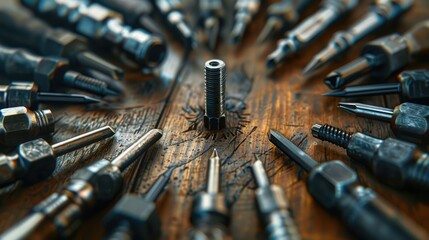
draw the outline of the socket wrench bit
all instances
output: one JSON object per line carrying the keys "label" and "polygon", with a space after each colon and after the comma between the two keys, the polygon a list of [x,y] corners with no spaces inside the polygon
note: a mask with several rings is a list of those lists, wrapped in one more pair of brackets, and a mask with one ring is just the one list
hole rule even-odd
{"label": "socket wrench bit", "polygon": [[401,188],[406,188],[410,187],[420,190],[429,190],[429,154],[423,151],[415,144],[392,138],[388,138],[383,140],[358,132],[354,133],[350,133],[326,124],[325,125],[315,124],[312,128],[312,135],[317,138],[339,146],[346,149],[349,157],[359,162],[361,162],[373,172],[379,180],[394,187]]}
{"label": "socket wrench bit", "polygon": [[269,140],[293,161],[303,168],[308,173],[307,186],[309,192],[324,208],[336,214],[347,227],[352,232],[360,239],[395,239],[399,240],[416,239],[428,239],[429,235],[422,229],[379,196],[373,190],[364,187],[358,184],[358,177],[355,171],[342,162],[337,160],[325,162],[320,164],[295,145],[278,131],[270,130]]}
{"label": "socket wrench bit", "polygon": [[191,221],[193,226],[186,236],[186,239],[193,240],[203,239],[212,240],[217,240],[228,239],[228,228],[230,220],[229,217],[229,209],[226,207],[224,195],[220,191],[221,183],[220,176],[221,178],[220,169],[220,158],[215,148],[208,162],[205,190],[201,192],[193,199],[192,206]]}
{"label": "socket wrench bit", "polygon": [[5,108],[0,110],[0,145],[9,146],[15,146],[21,143],[29,141],[41,136],[49,137],[55,131],[54,122],[54,118],[51,111],[47,109],[43,110],[37,110],[33,111],[25,107],[13,107],[11,108]]}
{"label": "socket wrench bit", "polygon": [[162,135],[162,131],[158,129],[153,129],[147,133],[118,156],[111,161],[103,159],[95,162],[86,167],[80,169],[74,173],[66,185],[58,193],[54,193],[46,199],[34,207],[26,217],[18,223],[0,235],[0,239],[48,239],[69,238],[76,231],[83,221],[99,210],[118,195],[121,191],[123,184],[122,172],[132,163],[138,160],[145,151],[151,146],[160,139]]}
{"label": "socket wrench bit", "polygon": [[116,133],[111,127],[106,126],[61,142],[51,145],[45,140],[41,138],[24,143],[19,145],[17,153],[9,156],[0,154],[0,167],[1,171],[0,178],[0,187],[8,185],[21,179],[26,184],[33,184],[45,179],[52,175],[56,167],[56,159],[60,156],[112,136]]}
{"label": "socket wrench bit", "polygon": [[297,240],[301,239],[299,232],[292,217],[291,211],[289,207],[289,203],[282,189],[278,185],[270,184],[268,176],[264,168],[261,160],[257,159],[257,161],[253,164],[252,169],[253,176],[257,186],[256,195],[256,200],[259,214],[264,224],[265,228],[266,238],[272,240],[281,240],[286,239],[293,240]]}
{"label": "socket wrench bit", "polygon": [[156,202],[162,192],[170,181],[170,178],[174,168],[171,168],[161,175],[158,178],[143,197],[132,194],[128,194],[124,195],[108,214],[104,219],[103,224],[108,233],[105,239],[160,239],[162,234],[161,227],[161,221],[156,211]]}
{"label": "socket wrench bit", "polygon": [[234,24],[232,30],[230,34],[231,43],[235,45],[239,43],[242,39],[246,31],[248,26],[252,20],[254,16],[259,10],[261,4],[261,0],[237,0],[234,7],[235,11],[234,20]]}
{"label": "socket wrench bit", "polygon": [[226,127],[226,117],[225,110],[226,112],[225,93],[226,69],[226,64],[222,61],[217,59],[213,59],[205,62],[205,106],[204,125],[206,129],[211,130],[219,130]]}

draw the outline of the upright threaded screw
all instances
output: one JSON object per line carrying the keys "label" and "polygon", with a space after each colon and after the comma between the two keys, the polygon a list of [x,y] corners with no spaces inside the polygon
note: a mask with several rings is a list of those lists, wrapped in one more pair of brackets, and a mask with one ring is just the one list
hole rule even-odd
{"label": "upright threaded screw", "polygon": [[218,130],[226,127],[225,110],[225,90],[226,70],[226,66],[224,62],[216,59],[212,59],[205,63],[205,107],[204,124],[207,129],[212,130]]}
{"label": "upright threaded screw", "polygon": [[322,126],[322,125],[318,124],[314,124],[312,127],[312,135],[317,138],[322,139],[320,140],[326,141],[344,148],[348,148],[347,147],[352,136],[352,133],[349,133],[341,130],[332,126],[326,124]]}

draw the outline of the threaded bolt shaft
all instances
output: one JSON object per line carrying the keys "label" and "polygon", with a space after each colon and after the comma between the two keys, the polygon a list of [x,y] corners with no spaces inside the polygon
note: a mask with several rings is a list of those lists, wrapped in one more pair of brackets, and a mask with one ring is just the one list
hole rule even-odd
{"label": "threaded bolt shaft", "polygon": [[86,76],[74,71],[67,71],[64,75],[63,79],[64,83],[72,87],[74,87],[97,94],[102,95],[118,95],[117,93],[109,89],[107,83],[101,80],[100,80]]}
{"label": "threaded bolt shaft", "polygon": [[413,165],[408,168],[408,170],[407,181],[414,186],[418,188],[427,189],[429,189],[429,157],[427,154],[423,154]]}
{"label": "threaded bolt shaft", "polygon": [[352,133],[349,133],[342,130],[326,124],[322,126],[322,125],[318,124],[314,124],[312,127],[312,135],[315,137],[324,141],[326,141],[346,149],[352,136]]}
{"label": "threaded bolt shaft", "polygon": [[52,113],[51,111],[46,109],[47,110],[38,110],[34,111],[34,112],[37,122],[39,129],[40,135],[48,135],[54,132],[55,130],[54,118]]}
{"label": "threaded bolt shaft", "polygon": [[226,124],[225,115],[225,90],[226,70],[226,66],[224,62],[216,59],[212,59],[205,63],[205,107],[204,124],[207,129],[212,130],[217,130],[225,128]]}

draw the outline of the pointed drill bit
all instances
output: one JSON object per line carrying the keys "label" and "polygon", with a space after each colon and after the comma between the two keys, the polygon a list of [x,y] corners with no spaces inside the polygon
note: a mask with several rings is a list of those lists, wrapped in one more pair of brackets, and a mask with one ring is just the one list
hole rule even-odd
{"label": "pointed drill bit", "polygon": [[262,43],[273,37],[278,33],[282,26],[282,22],[280,18],[276,16],[273,16],[268,19],[263,29],[258,37],[257,41],[258,43]]}
{"label": "pointed drill bit", "polygon": [[83,104],[98,103],[102,100],[99,99],[80,94],[74,94],[56,93],[44,92],[40,92],[37,94],[37,98],[38,102],[45,102],[68,103],[73,104],[71,103],[79,104]]}
{"label": "pointed drill bit", "polygon": [[307,74],[315,70],[320,68],[322,66],[330,59],[334,57],[336,52],[336,49],[331,47],[328,47],[313,57],[313,58],[310,62],[304,69],[302,72],[303,74]]}
{"label": "pointed drill bit", "polygon": [[85,68],[92,69],[93,69],[109,76],[113,78],[114,79],[119,80],[124,78],[124,73],[123,69],[119,68],[119,67],[108,62],[91,52],[87,51],[84,51],[79,53],[75,55],[75,60],[78,66],[81,66]]}
{"label": "pointed drill bit", "polygon": [[67,86],[78,88],[82,90],[90,92],[101,95],[107,95],[117,96],[121,95],[117,92],[108,88],[108,84],[104,81],[93,78],[86,76],[74,71],[68,70],[63,76],[63,80],[64,84],[69,85]]}
{"label": "pointed drill bit", "polygon": [[371,71],[374,66],[366,57],[361,57],[337,69],[332,72],[325,78],[324,83],[332,89],[337,89],[347,84]]}
{"label": "pointed drill bit", "polygon": [[388,108],[385,108],[371,105],[356,103],[346,103],[340,102],[338,106],[341,109],[351,114],[359,117],[363,117],[373,119],[389,122],[392,118],[393,114],[393,110]]}
{"label": "pointed drill bit", "polygon": [[323,94],[323,96],[342,97],[355,97],[364,96],[379,95],[394,94],[401,93],[401,84],[399,83],[387,83],[383,84],[379,84],[363,85],[353,86],[347,87],[342,90],[339,90],[330,92]]}

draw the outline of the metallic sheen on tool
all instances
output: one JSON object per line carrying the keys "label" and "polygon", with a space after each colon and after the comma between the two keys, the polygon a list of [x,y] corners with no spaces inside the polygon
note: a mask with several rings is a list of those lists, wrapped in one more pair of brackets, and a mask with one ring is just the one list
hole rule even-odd
{"label": "metallic sheen on tool", "polygon": [[237,0],[234,7],[235,11],[233,27],[230,35],[230,39],[231,43],[235,45],[239,43],[242,39],[246,31],[248,26],[252,20],[254,16],[259,10],[261,4],[261,0]]}

